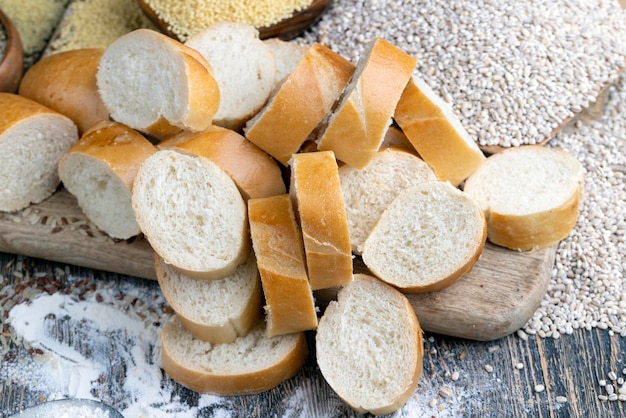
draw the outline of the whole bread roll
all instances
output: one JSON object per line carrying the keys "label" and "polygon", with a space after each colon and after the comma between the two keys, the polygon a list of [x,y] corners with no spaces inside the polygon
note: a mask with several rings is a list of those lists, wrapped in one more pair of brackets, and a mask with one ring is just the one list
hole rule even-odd
{"label": "whole bread roll", "polygon": [[98,122],[109,119],[109,113],[100,96],[96,82],[96,76],[100,59],[105,49],[79,49],[53,54],[42,58],[27,70],[19,86],[19,94],[32,99],[70,118],[77,126],[81,135]]}
{"label": "whole bread roll", "polygon": [[488,238],[494,244],[520,251],[537,250],[556,244],[570,233],[574,226],[578,217],[579,206],[583,196],[584,180],[584,171],[579,161],[566,151],[536,145],[511,148],[489,157],[465,182],[464,191],[478,203],[487,216]]}
{"label": "whole bread roll", "polygon": [[195,50],[161,33],[148,29],[137,29],[118,38],[106,48],[100,62],[96,77],[99,93],[113,120],[124,124],[143,133],[159,138],[184,130],[200,131],[209,127],[218,108],[220,100],[220,92],[209,63]]}
{"label": "whole bread roll", "polygon": [[139,234],[141,231],[135,217],[131,202],[133,184],[140,165],[157,150],[151,142],[135,130],[113,121],[100,121],[89,130],[64,154],[59,163],[59,176],[66,189],[77,198],[78,204],[86,215],[98,228],[114,238],[127,239]]}
{"label": "whole bread roll", "polygon": [[60,183],[58,172],[58,162],[65,153],[78,139],[77,127],[69,118],[30,99],[11,93],[0,93],[0,177],[3,183],[0,189],[0,210],[10,212],[22,209],[33,203],[41,202],[52,194]]}
{"label": "whole bread roll", "polygon": [[275,160],[262,150],[235,131],[213,125],[205,130],[197,133],[185,131],[166,138],[158,143],[158,148],[162,149],[174,147],[205,157],[213,161],[229,174],[239,188],[245,200],[252,198],[260,198],[283,194],[287,191],[281,169]]}

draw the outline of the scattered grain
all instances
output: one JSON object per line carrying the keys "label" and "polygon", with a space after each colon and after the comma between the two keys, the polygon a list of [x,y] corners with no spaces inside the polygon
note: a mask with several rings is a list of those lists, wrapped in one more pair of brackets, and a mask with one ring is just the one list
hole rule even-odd
{"label": "scattered grain", "polygon": [[446,386],[441,386],[438,392],[440,397],[441,396],[443,398],[448,398],[454,395],[454,394],[453,390]]}
{"label": "scattered grain", "polygon": [[460,373],[458,371],[454,371],[451,376],[451,380],[454,381],[458,381],[460,377]]}
{"label": "scattered grain", "polygon": [[522,370],[524,368],[524,364],[520,362],[519,362],[515,364],[515,368],[518,370]]}
{"label": "scattered grain", "polygon": [[534,386],[534,390],[536,393],[540,393],[544,391],[545,390],[545,386],[542,384],[538,384]]}
{"label": "scattered grain", "polygon": [[488,364],[486,365],[484,365],[484,370],[489,373],[492,373],[494,369],[492,368],[494,367]]}
{"label": "scattered grain", "polygon": [[608,378],[613,381],[617,380],[617,376],[615,372],[614,371],[610,371],[608,374]]}
{"label": "scattered grain", "polygon": [[563,396],[557,396],[556,398],[556,402],[559,403],[567,403],[568,401],[567,397]]}

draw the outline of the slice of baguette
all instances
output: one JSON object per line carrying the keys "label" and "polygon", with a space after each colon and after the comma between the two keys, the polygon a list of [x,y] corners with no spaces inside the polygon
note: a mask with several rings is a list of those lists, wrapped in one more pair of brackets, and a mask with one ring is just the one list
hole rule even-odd
{"label": "slice of baguette", "polygon": [[139,131],[160,138],[177,132],[184,129],[198,131],[205,129],[210,126],[220,103],[220,91],[209,64],[197,51],[161,33],[148,29],[138,29],[120,37],[107,47],[100,61],[96,77],[99,94],[113,119]]}
{"label": "slice of baguette", "polygon": [[162,149],[175,147],[208,158],[217,164],[230,175],[240,189],[244,199],[265,197],[284,194],[286,189],[281,170],[277,162],[266,153],[238,133],[232,130],[213,125],[204,131],[195,133],[185,131],[167,138],[158,143],[158,148]]}
{"label": "slice of baguette", "polygon": [[442,289],[450,285],[472,269],[482,252],[486,239],[487,228],[485,218],[481,209],[469,196],[446,182],[436,181],[422,183],[402,191],[385,210],[363,246],[362,260],[372,273],[381,279],[404,292],[411,293],[428,292]]}
{"label": "slice of baguette", "polygon": [[581,164],[570,154],[563,150],[542,147],[537,145],[511,148],[489,157],[484,164],[467,179],[464,186],[465,193],[476,200],[486,215],[488,227],[488,239],[494,244],[520,251],[537,250],[553,245],[568,235],[576,223],[584,186],[584,171]]}
{"label": "slice of baguette", "polygon": [[164,296],[177,315],[181,323],[195,338],[215,344],[231,343],[238,337],[246,336],[260,319],[263,296],[255,257],[251,251],[248,260],[239,266],[233,274],[220,280],[198,280],[181,273],[167,263],[159,256],[155,255],[155,267],[157,279]]}
{"label": "slice of baguette", "polygon": [[308,279],[301,232],[297,223],[289,194],[258,199],[248,200],[248,212],[253,248],[256,255],[266,302],[265,310],[269,337],[273,336],[315,329],[318,321],[314,299]]}
{"label": "slice of baguette", "polygon": [[157,151],[156,147],[147,139],[136,131],[124,125],[110,121],[101,121],[85,133],[67,152],[59,162],[59,176],[66,189],[77,198],[78,204],[89,219],[100,229],[113,238],[127,239],[140,233],[140,228],[136,221],[131,202],[131,195],[134,180],[140,165],[146,159]]}
{"label": "slice of baguette", "polygon": [[413,76],[412,80],[407,84],[395,110],[394,118],[423,160],[431,166],[440,180],[449,182],[456,187],[481,165],[486,158],[478,146],[470,137],[449,104],[435,94],[427,83],[418,76]]}
{"label": "slice of baguette", "polygon": [[347,218],[340,185],[337,163],[331,150],[315,152],[294,154],[290,162],[291,172],[290,193],[302,231],[307,267],[311,289],[316,290],[342,285],[352,280],[352,258]]}
{"label": "slice of baguette", "polygon": [[109,114],[98,92],[96,81],[96,75],[100,59],[105,49],[92,48],[90,49],[80,49],[53,54],[41,59],[28,69],[21,81],[19,88],[19,94],[32,99],[72,119],[77,126],[81,134],[100,121],[109,119]]}
{"label": "slice of baguette", "polygon": [[199,52],[210,63],[221,93],[221,100],[213,123],[230,129],[237,130],[265,104],[274,85],[276,70],[275,59],[271,49],[260,39],[258,30],[252,25],[239,22],[216,22],[186,40],[184,44]]}
{"label": "slice of baguette", "polygon": [[0,177],[3,183],[0,189],[0,210],[10,212],[25,208],[31,203],[39,203],[51,195],[56,189],[60,181],[58,174],[58,162],[65,153],[79,138],[76,125],[67,117],[32,100],[12,93],[0,93]]}
{"label": "slice of baguette", "polygon": [[380,415],[392,413],[404,405],[414,392],[422,375],[423,347],[422,332],[414,310],[404,295],[392,287],[368,275],[356,274],[353,280],[339,291],[337,301],[331,301],[322,316],[316,335],[316,359],[322,374],[336,394],[356,411]]}
{"label": "slice of baguette", "polygon": [[291,73],[275,91],[265,107],[247,123],[244,129],[245,135],[249,140],[271,155],[284,165],[288,164],[291,155],[297,152],[307,138],[330,110],[349,80],[354,70],[353,64],[323,45],[315,43],[310,48]]}
{"label": "slice of baguette", "polygon": [[268,38],[263,40],[263,41],[273,52],[276,64],[275,86],[279,85],[281,81],[287,77],[296,67],[299,62],[305,55],[309,48],[309,46],[299,44],[292,41],[286,41],[279,38]]}
{"label": "slice of baguette", "polygon": [[255,394],[269,390],[297,374],[306,360],[308,349],[304,333],[295,333],[274,337],[267,337],[264,321],[259,321],[250,333],[228,344],[213,344],[197,339],[185,328],[177,317],[173,316],[165,325],[161,333],[161,361],[163,369],[171,378],[184,386],[197,392],[228,396]]}
{"label": "slice of baguette", "polygon": [[353,254],[361,255],[363,244],[381,215],[387,207],[402,190],[425,181],[433,181],[438,180],[429,166],[417,156],[396,148],[383,148],[361,170],[349,165],[344,165],[339,168],[339,174],[350,234],[350,240]]}
{"label": "slice of baguette", "polygon": [[172,149],[158,151],[144,161],[138,172],[133,186],[132,205],[139,226],[156,253],[175,268],[187,275],[202,279],[220,279],[233,274],[237,266],[247,259],[249,248],[249,237],[246,205],[233,180],[218,166],[206,158]]}
{"label": "slice of baguette", "polygon": [[332,150],[338,160],[358,168],[364,167],[379,149],[388,128],[397,103],[416,65],[416,59],[410,56],[382,38],[377,38],[370,43],[364,55],[360,58],[352,78],[342,95],[336,107],[323,121],[316,136],[319,150]]}

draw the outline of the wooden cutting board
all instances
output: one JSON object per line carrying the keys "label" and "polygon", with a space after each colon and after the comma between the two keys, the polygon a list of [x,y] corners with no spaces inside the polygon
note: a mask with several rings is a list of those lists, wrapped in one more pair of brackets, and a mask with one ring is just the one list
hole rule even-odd
{"label": "wooden cutting board", "polygon": [[[530,253],[516,252],[488,244],[473,270],[449,288],[433,293],[407,296],[414,307],[422,327],[426,331],[475,340],[493,340],[514,332],[525,324],[538,307],[548,285],[555,256],[555,247]],[[148,242],[142,237],[124,241],[114,240],[104,234],[88,221],[78,206],[74,197],[61,187],[57,192],[44,202],[15,213],[0,213],[0,251],[149,279],[155,279],[154,262],[154,253]],[[336,290],[317,291],[315,295],[318,306],[323,307],[336,296]],[[363,272],[366,267],[356,258],[354,271]]]}

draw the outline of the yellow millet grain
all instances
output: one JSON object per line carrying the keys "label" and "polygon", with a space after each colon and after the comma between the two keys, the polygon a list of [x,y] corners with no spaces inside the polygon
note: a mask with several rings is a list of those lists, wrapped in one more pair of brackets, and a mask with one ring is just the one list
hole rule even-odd
{"label": "yellow millet grain", "polygon": [[75,0],[70,6],[49,46],[49,52],[57,52],[82,48],[105,48],[122,35],[140,28],[155,28],[145,15],[135,0]]}
{"label": "yellow millet grain", "polygon": [[167,30],[183,41],[214,23],[222,21],[247,23],[258,28],[269,26],[289,17],[294,13],[302,10],[311,4],[312,0],[189,0],[185,1],[173,0],[145,0],[146,4],[154,11],[160,19],[168,25]]}

